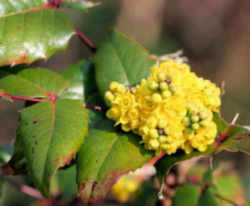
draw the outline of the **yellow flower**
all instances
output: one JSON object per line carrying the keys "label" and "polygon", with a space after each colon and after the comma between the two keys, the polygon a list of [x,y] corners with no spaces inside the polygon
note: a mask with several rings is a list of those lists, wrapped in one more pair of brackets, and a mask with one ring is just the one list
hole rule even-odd
{"label": "yellow flower", "polygon": [[131,131],[142,136],[142,142],[146,149],[153,150],[157,153],[162,152],[169,154],[175,153],[179,149],[183,149],[186,153],[190,153],[194,149],[201,151],[205,151],[210,144],[212,144],[216,136],[217,130],[216,124],[213,121],[213,112],[218,112],[221,104],[220,95],[220,89],[214,84],[208,80],[197,77],[190,69],[189,65],[180,63],[170,59],[157,66],[156,65],[151,68],[152,74],[147,79],[143,79],[140,84],[132,88],[127,89],[122,85],[117,82],[110,83],[110,89],[105,96],[111,107],[107,113],[107,117],[114,120],[116,123],[115,125],[121,124],[121,128],[126,132]]}

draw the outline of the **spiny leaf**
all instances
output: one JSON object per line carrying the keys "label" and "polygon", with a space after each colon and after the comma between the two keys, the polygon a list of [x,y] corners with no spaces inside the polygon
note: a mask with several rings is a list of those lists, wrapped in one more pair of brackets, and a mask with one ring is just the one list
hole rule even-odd
{"label": "spiny leaf", "polygon": [[45,69],[26,69],[21,71],[16,74],[11,74],[7,72],[0,70],[0,89],[11,94],[12,95],[16,95],[26,97],[48,97],[49,94],[55,94],[59,96],[67,86],[68,82],[62,77],[58,74],[52,71]]}
{"label": "spiny leaf", "polygon": [[[73,27],[67,16],[62,11],[51,9],[45,9],[42,7],[31,8],[31,6],[41,5],[44,1],[39,1],[36,3],[26,5],[23,1],[11,1],[12,7],[8,6],[5,7],[5,15],[0,16],[0,43],[1,41],[0,50],[0,66],[7,65],[15,65],[23,63],[29,64],[39,59],[47,59],[57,51],[65,49],[70,39],[74,33]],[[1,0],[0,7],[4,4],[8,4],[6,0]],[[17,10],[13,9],[14,4],[18,5]],[[22,10],[23,8],[27,8],[26,10]]]}
{"label": "spiny leaf", "polygon": [[21,111],[21,115],[17,135],[20,136],[24,147],[24,153],[27,160],[28,167],[32,177],[38,188],[42,191],[44,195],[48,196],[50,187],[50,182],[57,170],[65,165],[70,163],[71,159],[75,156],[81,145],[87,132],[88,124],[88,116],[86,111],[82,106],[82,101],[74,100],[57,100],[55,103],[51,102],[47,102],[36,104]]}
{"label": "spiny leaf", "polygon": [[143,146],[139,144],[139,140],[137,136],[129,133],[125,133],[117,131],[113,128],[112,122],[106,119],[98,122],[94,128],[90,130],[82,147],[79,153],[77,163],[77,179],[80,195],[85,203],[91,202],[93,203],[101,199],[103,199],[111,187],[117,180],[123,174],[141,167],[153,157],[153,153],[145,150]]}
{"label": "spiny leaf", "polygon": [[199,198],[199,193],[200,195],[199,189],[198,187],[190,184],[185,184],[185,185],[178,187],[175,195],[173,199],[173,206],[183,206],[183,204],[190,206],[197,206],[197,205]]}
{"label": "spiny leaf", "polygon": [[116,81],[128,86],[133,86],[141,81],[141,79],[148,77],[150,74],[150,68],[153,64],[153,60],[152,60],[147,52],[143,47],[138,44],[120,33],[113,31],[102,44],[98,50],[96,57],[94,58],[94,62],[96,69],[96,77],[97,85],[102,96],[103,96],[108,89],[111,82]]}

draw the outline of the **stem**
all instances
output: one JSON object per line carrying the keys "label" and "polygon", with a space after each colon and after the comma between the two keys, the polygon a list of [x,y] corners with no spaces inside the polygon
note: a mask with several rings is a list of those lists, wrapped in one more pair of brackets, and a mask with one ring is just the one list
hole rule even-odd
{"label": "stem", "polygon": [[90,109],[92,109],[98,111],[102,111],[102,108],[99,106],[94,106],[86,104],[83,104],[83,107]]}
{"label": "stem", "polygon": [[76,27],[74,27],[75,32],[76,34],[82,41],[91,51],[91,52],[95,53],[96,52],[96,48],[92,42]]}
{"label": "stem", "polygon": [[164,157],[166,153],[164,152],[163,152],[157,156],[153,157],[148,163],[145,164],[147,165],[153,165],[159,160]]}
{"label": "stem", "polygon": [[45,100],[33,98],[24,97],[11,95],[5,92],[2,93],[0,93],[0,96],[4,96],[9,97],[14,100],[21,100],[35,102],[42,102]]}
{"label": "stem", "polygon": [[39,191],[29,186],[25,185],[20,185],[16,183],[16,182],[9,178],[5,177],[3,177],[4,181],[6,181],[6,182],[14,187],[21,192],[32,197],[36,199],[43,200],[44,200],[44,198]]}

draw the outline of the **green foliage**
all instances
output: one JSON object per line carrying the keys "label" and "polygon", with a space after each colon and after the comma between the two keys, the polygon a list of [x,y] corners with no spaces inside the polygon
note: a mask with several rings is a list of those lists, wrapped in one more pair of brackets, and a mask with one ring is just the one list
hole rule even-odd
{"label": "green foliage", "polygon": [[211,191],[211,189],[209,189],[205,190],[201,195],[198,203],[198,206],[219,206],[218,200],[216,198]]}
{"label": "green foliage", "polygon": [[[22,110],[17,134],[22,139],[29,170],[35,182],[45,195],[49,195],[50,182],[57,169],[65,165],[70,163],[71,159],[75,156],[80,147],[87,132],[88,122],[87,112],[82,106],[82,101],[76,100],[59,100],[55,102],[57,103],[49,102],[40,103]],[[75,118],[76,114],[78,118]]]}
{"label": "green foliage", "polygon": [[194,206],[197,205],[199,198],[200,192],[198,187],[190,184],[185,184],[185,185],[178,187],[174,198],[173,199],[173,206],[182,206],[185,201],[185,205],[190,205]]}
{"label": "green foliage", "polygon": [[59,96],[65,90],[69,83],[62,77],[56,73],[46,69],[41,69],[39,68],[35,70],[33,69],[28,69],[22,70],[16,74],[10,74],[7,72],[0,70],[0,87],[4,92],[8,92],[12,95],[24,96],[23,97],[45,98],[49,96],[49,94],[54,94]]}
{"label": "green foliage", "polygon": [[141,46],[135,42],[126,37],[120,33],[116,32],[112,32],[106,39],[99,48],[97,53],[94,59],[94,63],[96,68],[96,78],[98,89],[103,97],[105,93],[109,88],[109,86],[112,81],[116,81],[121,83],[127,86],[133,86],[141,81],[141,79],[149,76],[150,72],[149,68],[153,65],[153,61],[150,57],[146,50]]}
{"label": "green foliage", "polygon": [[80,151],[77,162],[78,178],[77,177],[81,196],[85,203],[90,202],[94,202],[104,198],[106,194],[114,183],[118,180],[120,175],[139,168],[153,157],[153,153],[147,152],[139,142],[136,135],[119,132],[114,129],[111,122],[108,120],[102,120],[101,122],[97,122],[95,127],[90,130],[86,138],[86,140]]}
{"label": "green foliage", "polygon": [[[109,190],[119,177],[123,174],[141,167],[154,157],[154,153],[147,151],[134,134],[122,132],[119,128],[115,128],[112,122],[105,118],[105,109],[103,97],[112,81],[117,81],[127,86],[134,86],[142,80],[150,75],[150,68],[154,63],[148,52],[139,44],[118,32],[112,31],[98,49],[93,61],[89,60],[83,60],[69,67],[59,74],[46,69],[23,67],[19,69],[4,68],[0,70],[0,95],[9,100],[17,98],[36,102],[26,104],[26,108],[20,111],[20,115],[14,151],[9,165],[14,170],[25,167],[35,184],[46,197],[52,194],[52,182],[57,178],[62,194],[75,195],[78,186],[78,191],[85,203],[93,203],[105,197]],[[23,63],[28,64],[40,59],[47,59],[60,50],[65,49],[70,39],[74,34],[74,26],[68,18],[65,13],[55,8],[45,0],[27,1],[14,0],[10,1],[0,0],[0,57],[0,66],[6,65],[11,66]],[[161,181],[166,173],[178,162],[200,156],[210,156],[225,150],[250,153],[250,132],[242,127],[228,124],[215,112],[214,119],[218,127],[216,144],[212,145],[204,152],[193,151],[189,154],[180,151],[172,155],[166,155],[156,163],[157,174]],[[215,206],[219,204],[214,194],[214,188],[206,185],[213,185],[212,169],[204,175],[201,193],[198,187],[188,184],[179,187],[173,200],[173,205],[177,206],[185,204],[196,206]],[[97,5],[86,1],[64,2],[60,6],[81,10]],[[9,152],[5,150],[0,150],[0,164],[5,163],[9,158]],[[102,106],[102,111],[92,111],[91,106]],[[70,164],[76,164],[61,171],[56,172],[61,168]],[[76,161],[72,163],[72,159],[77,156]],[[77,185],[74,180],[77,175]]]}
{"label": "green foliage", "polygon": [[14,14],[23,11],[25,11],[32,8],[41,7],[45,4],[46,4],[47,1],[45,0],[28,1],[22,0],[13,0],[9,1],[4,0],[0,0],[1,10],[0,9],[0,14],[1,16],[6,15]]}
{"label": "green foliage", "polygon": [[57,51],[62,50],[66,48],[67,44],[74,33],[72,24],[68,19],[66,15],[61,11],[45,9],[31,9],[6,15],[0,16],[0,30],[2,31],[2,35],[0,36],[1,46],[0,50],[1,54],[0,59],[0,65],[14,65],[22,63],[29,64],[39,59],[47,59]]}

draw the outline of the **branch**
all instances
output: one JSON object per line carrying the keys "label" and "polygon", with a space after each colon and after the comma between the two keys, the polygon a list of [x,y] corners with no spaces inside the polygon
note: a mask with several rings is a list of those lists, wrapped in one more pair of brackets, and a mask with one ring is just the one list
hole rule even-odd
{"label": "branch", "polygon": [[95,53],[96,52],[96,48],[92,42],[76,27],[74,27],[75,32],[76,34],[82,41],[91,51],[91,52]]}

